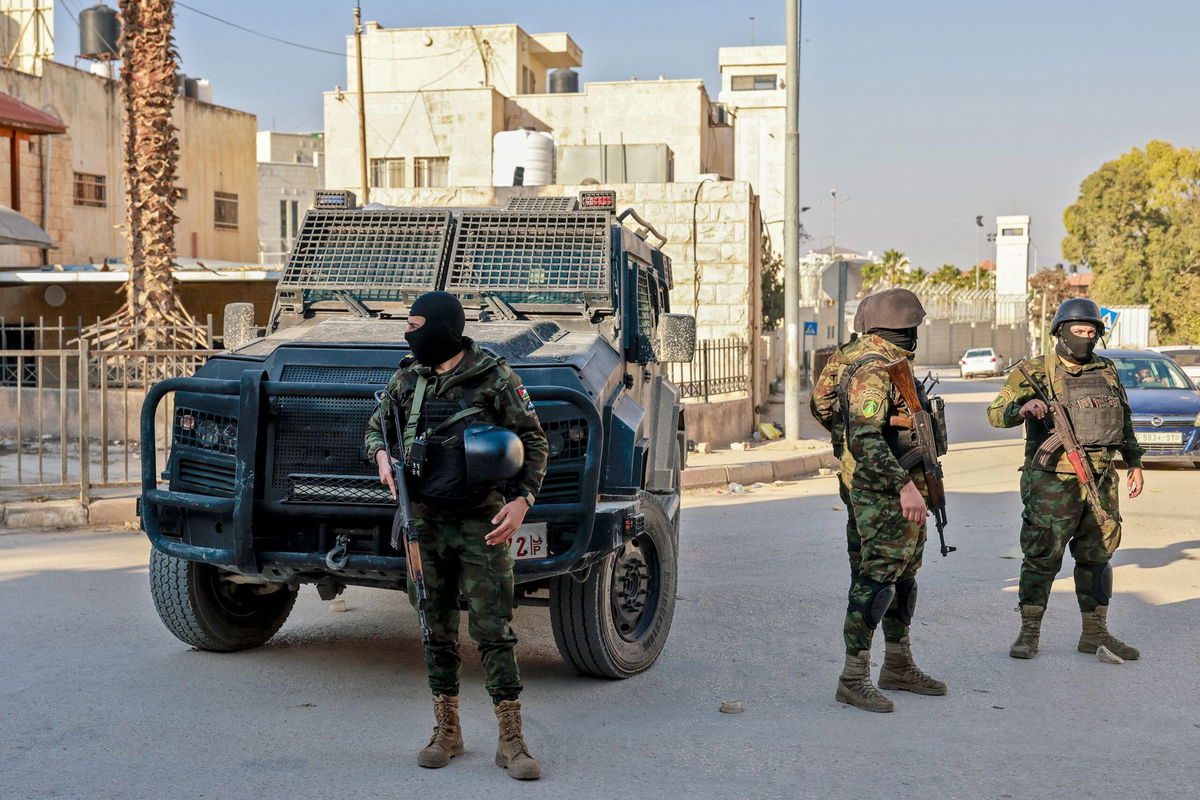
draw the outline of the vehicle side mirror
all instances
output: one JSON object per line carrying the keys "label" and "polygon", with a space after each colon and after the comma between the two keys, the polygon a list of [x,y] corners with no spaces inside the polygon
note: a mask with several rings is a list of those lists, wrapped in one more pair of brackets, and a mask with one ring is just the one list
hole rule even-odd
{"label": "vehicle side mirror", "polygon": [[662,363],[687,363],[693,360],[696,343],[696,322],[694,316],[686,314],[664,313],[659,316],[655,340],[655,348],[657,360]]}

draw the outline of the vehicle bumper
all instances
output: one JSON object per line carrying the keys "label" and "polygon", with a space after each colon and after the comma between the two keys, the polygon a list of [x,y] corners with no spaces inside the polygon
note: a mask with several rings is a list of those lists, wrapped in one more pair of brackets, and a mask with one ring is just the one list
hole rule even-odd
{"label": "vehicle bumper", "polygon": [[[321,384],[268,381],[265,372],[247,370],[239,381],[202,378],[173,378],[158,383],[146,394],[141,417],[142,442],[155,441],[155,413],[164,396],[176,392],[238,397],[238,424],[233,498],[158,488],[157,448],[142,449],[142,491],[139,510],[143,529],[156,549],[181,559],[206,563],[265,580],[291,580],[303,574],[335,575],[354,581],[395,582],[404,580],[407,565],[402,555],[351,553],[341,569],[330,569],[324,553],[271,551],[256,547],[255,530],[281,516],[332,518],[349,524],[356,519],[378,524],[381,508],[324,504],[290,503],[265,509],[262,497],[265,422],[272,397],[371,398],[379,387],[372,384]],[[514,568],[519,583],[566,573],[588,563],[589,556],[610,552],[636,531],[637,501],[633,499],[596,503],[604,441],[602,423],[591,399],[577,390],[561,387],[528,386],[533,400],[567,402],[589,423],[590,430],[578,502],[535,505],[525,520],[571,527],[568,549],[543,559],[521,560]],[[220,548],[191,542],[186,523],[179,525],[178,535],[166,535],[164,522],[195,513],[220,532]]]}

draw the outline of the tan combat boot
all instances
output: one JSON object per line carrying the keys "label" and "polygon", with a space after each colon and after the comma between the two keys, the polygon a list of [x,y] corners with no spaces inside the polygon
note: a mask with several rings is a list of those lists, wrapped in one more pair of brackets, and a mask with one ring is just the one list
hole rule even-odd
{"label": "tan combat boot", "polygon": [[1009,652],[1011,657],[1026,659],[1032,658],[1038,650],[1041,623],[1045,610],[1045,606],[1026,605],[1018,607],[1022,618],[1021,629]]}
{"label": "tan combat boot", "polygon": [[892,701],[880,692],[872,682],[870,672],[870,652],[865,650],[855,655],[847,654],[843,672],[839,678],[835,697],[839,701],[867,711],[886,713],[895,710]]}
{"label": "tan combat boot", "polygon": [[459,697],[439,695],[434,697],[435,728],[429,743],[418,755],[418,765],[427,768],[440,768],[449,764],[450,759],[463,753],[464,747],[458,713]]}
{"label": "tan combat boot", "polygon": [[496,765],[506,769],[510,777],[520,780],[535,780],[540,778],[540,765],[530,754],[522,733],[521,701],[501,701],[494,709],[499,722],[499,738],[495,761]]}
{"label": "tan combat boot", "polygon": [[1107,628],[1106,622],[1108,606],[1098,606],[1093,612],[1082,612],[1082,631],[1078,646],[1080,652],[1094,654],[1100,646],[1104,646],[1124,660],[1137,660],[1141,654],[1137,649],[1124,643],[1110,634]]}
{"label": "tan combat boot", "polygon": [[907,691],[927,695],[945,695],[947,691],[946,684],[924,673],[913,661],[909,637],[905,636],[898,642],[885,642],[885,658],[879,674],[879,688]]}

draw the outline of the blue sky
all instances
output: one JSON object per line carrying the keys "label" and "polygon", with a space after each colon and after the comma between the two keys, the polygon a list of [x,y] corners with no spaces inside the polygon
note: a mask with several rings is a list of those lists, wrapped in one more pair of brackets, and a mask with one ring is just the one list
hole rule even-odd
{"label": "blue sky", "polygon": [[[1062,211],[1076,196],[1081,179],[1105,161],[1156,138],[1187,146],[1200,146],[1200,69],[1195,38],[1200,28],[1200,4],[1189,0],[1158,0],[1154,4],[1096,0],[811,0],[803,4],[801,189],[807,230],[823,245],[830,233],[829,189],[839,190],[838,244],[864,250],[900,249],[919,266],[968,265],[975,260],[975,215],[1029,213],[1041,265],[1058,261]],[[725,0],[496,3],[474,0],[440,3],[363,0],[363,17],[391,28],[515,22],[531,32],[568,31],[585,52],[581,80],[704,77],[714,97],[718,88],[717,47],[749,43],[750,15],[755,17],[755,44],[783,44],[784,0]],[[265,41],[179,7],[177,40],[185,73],[213,81],[216,102],[257,114],[260,129],[309,130],[322,128],[320,92],[345,83],[344,59]],[[346,0],[189,0],[188,5],[277,37],[341,53],[351,28],[353,3]],[[91,0],[58,0],[59,59],[70,63],[78,37],[68,14],[91,4]]]}

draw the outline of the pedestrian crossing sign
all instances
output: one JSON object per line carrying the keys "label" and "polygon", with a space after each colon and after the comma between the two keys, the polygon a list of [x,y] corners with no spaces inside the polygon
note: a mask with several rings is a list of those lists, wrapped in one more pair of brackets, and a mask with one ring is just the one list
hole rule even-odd
{"label": "pedestrian crossing sign", "polygon": [[806,321],[804,324],[804,330],[803,332],[805,336],[817,336],[817,322],[813,321]]}
{"label": "pedestrian crossing sign", "polygon": [[1101,318],[1106,330],[1111,330],[1114,326],[1119,316],[1119,312],[1115,310],[1102,307],[1100,309]]}

